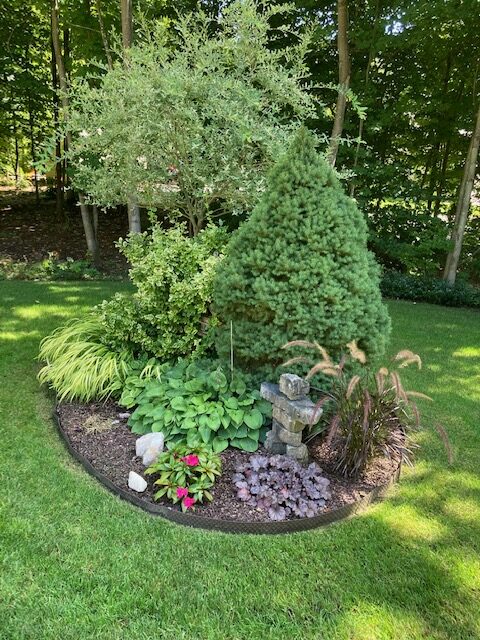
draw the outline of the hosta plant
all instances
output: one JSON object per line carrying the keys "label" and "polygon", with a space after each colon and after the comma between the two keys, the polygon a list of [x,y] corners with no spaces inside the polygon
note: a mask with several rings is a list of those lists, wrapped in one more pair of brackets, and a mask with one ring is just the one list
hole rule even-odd
{"label": "hosta plant", "polygon": [[269,518],[273,520],[284,520],[290,516],[303,517],[313,517],[323,508],[330,497],[329,480],[321,475],[321,469],[313,462],[305,469],[293,458],[280,455],[266,456],[256,455],[250,457],[246,463],[238,465],[233,480],[237,489],[237,497],[251,506],[268,513]]}
{"label": "hosta plant", "polygon": [[[421,369],[421,358],[410,350],[399,351],[392,361],[398,365],[390,369],[383,367],[375,371],[365,367],[353,375],[349,371],[349,359],[365,366],[366,356],[353,341],[347,345],[348,351],[338,363],[334,362],[326,350],[317,343],[308,343],[304,341],[293,341],[284,347],[299,347],[316,349],[322,358],[308,371],[307,379],[319,374],[331,377],[332,385],[329,392],[323,392],[317,404],[318,409],[323,406],[328,424],[327,441],[336,455],[336,469],[345,476],[357,477],[365,470],[372,459],[380,455],[410,464],[412,444],[410,437],[412,430],[420,427],[420,415],[415,398],[432,399],[419,392],[405,390],[398,369],[415,363]],[[316,435],[318,429],[314,429],[310,435]]]}
{"label": "hosta plant", "polygon": [[184,511],[205,500],[212,501],[212,495],[209,490],[214,484],[216,478],[221,472],[221,461],[219,456],[208,447],[202,444],[198,444],[192,447],[185,444],[177,444],[172,446],[168,450],[161,453],[156,462],[146,470],[146,474],[153,474],[158,476],[154,483],[159,489],[155,494],[155,499],[166,497],[174,503],[181,502],[182,510]]}
{"label": "hosta plant", "polygon": [[[176,365],[160,373],[158,377],[148,381],[135,399],[137,407],[129,419],[129,425],[134,433],[143,434],[153,431],[163,433],[167,442],[184,441],[191,445],[199,441],[211,447],[214,451],[219,452],[230,446],[252,452],[256,450],[266,430],[265,423],[271,411],[271,405],[260,398],[259,392],[247,390],[245,379],[239,374],[235,374],[229,379],[220,366],[216,368],[209,362],[180,360]],[[131,393],[126,391],[122,399],[128,405],[131,399]]]}

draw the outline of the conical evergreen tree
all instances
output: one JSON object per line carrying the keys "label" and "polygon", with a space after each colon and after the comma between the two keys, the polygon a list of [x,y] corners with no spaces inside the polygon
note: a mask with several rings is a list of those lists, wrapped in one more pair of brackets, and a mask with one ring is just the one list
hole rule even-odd
{"label": "conical evergreen tree", "polygon": [[279,374],[278,366],[293,354],[280,349],[286,342],[295,339],[315,340],[335,355],[345,350],[345,345],[355,338],[370,360],[383,354],[390,329],[390,320],[379,290],[379,271],[371,253],[367,249],[367,228],[366,223],[354,200],[347,196],[330,166],[316,151],[313,137],[303,128],[285,155],[272,170],[266,191],[250,217],[234,235],[229,245],[227,255],[219,266],[214,286],[214,306],[222,325],[218,331],[216,345],[219,356],[226,359],[230,351],[230,323],[233,322],[233,341],[236,365],[248,371],[273,377]]}

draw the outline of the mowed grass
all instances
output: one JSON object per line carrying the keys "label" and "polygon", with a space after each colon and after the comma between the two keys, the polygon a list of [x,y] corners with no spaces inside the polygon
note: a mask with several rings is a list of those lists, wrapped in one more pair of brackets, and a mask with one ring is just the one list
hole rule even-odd
{"label": "mowed grass", "polygon": [[[238,536],[187,529],[144,514],[105,491],[69,457],[51,422],[52,400],[37,386],[35,357],[40,339],[62,322],[77,315],[123,286],[117,283],[66,284],[2,282],[1,290],[0,346],[0,638],[9,640],[46,639],[206,640],[445,639],[480,638],[480,313],[397,301],[390,304],[394,327],[391,354],[404,347],[419,352],[425,363],[421,372],[409,368],[404,375],[409,387],[431,394],[435,403],[422,402],[426,431],[418,438],[421,445],[416,468],[407,471],[386,502],[373,506],[366,514],[323,530],[286,536]],[[432,425],[438,421],[448,430],[454,450],[455,463],[448,467],[445,453]]]}

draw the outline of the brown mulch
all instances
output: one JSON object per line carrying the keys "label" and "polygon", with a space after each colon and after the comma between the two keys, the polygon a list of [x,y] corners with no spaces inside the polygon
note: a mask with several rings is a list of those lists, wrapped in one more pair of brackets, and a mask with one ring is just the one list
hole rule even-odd
{"label": "brown mulch", "polygon": [[[140,459],[135,457],[135,442],[138,436],[131,433],[127,425],[127,420],[118,416],[125,411],[112,402],[85,404],[66,403],[59,406],[58,411],[61,424],[74,449],[83,456],[100,472],[106,476],[117,486],[139,498],[139,494],[128,488],[128,473],[134,470],[148,481],[148,487],[140,497],[147,502],[155,503],[153,479],[144,474],[145,469]],[[356,481],[344,479],[333,471],[332,453],[319,438],[309,445],[311,457],[323,470],[323,475],[329,479],[332,496],[323,509],[324,513],[355,502],[376,487],[388,483],[397,468],[397,463],[382,458],[374,461],[367,473]],[[213,501],[204,505],[196,505],[195,512],[199,515],[224,520],[257,522],[270,521],[268,515],[237,499],[232,477],[238,464],[249,458],[252,454],[235,449],[228,449],[220,454],[222,461],[222,474],[217,480],[212,490]],[[97,416],[110,423],[111,427],[103,432],[88,433],[83,425],[90,416]],[[157,504],[172,505],[169,501],[160,500]],[[259,453],[266,454],[262,449]]]}

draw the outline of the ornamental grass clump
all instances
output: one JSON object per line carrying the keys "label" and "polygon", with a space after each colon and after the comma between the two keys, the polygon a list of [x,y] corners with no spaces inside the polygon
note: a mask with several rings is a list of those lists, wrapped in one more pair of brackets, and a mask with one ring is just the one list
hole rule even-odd
{"label": "ornamental grass clump", "polygon": [[[354,200],[348,197],[331,167],[316,150],[314,137],[305,130],[301,130],[289,150],[278,162],[271,172],[265,193],[249,218],[233,236],[222,262],[218,267],[214,282],[214,309],[222,324],[217,332],[216,345],[220,357],[228,359],[230,352],[230,329],[232,325],[235,360],[239,367],[275,379],[283,360],[282,345],[293,337],[316,339],[335,356],[339,355],[347,342],[355,340],[371,359],[382,355],[390,332],[390,321],[386,307],[382,302],[379,286],[379,270],[367,248],[367,228],[366,223]],[[299,364],[297,373],[304,373]]]}
{"label": "ornamental grass clump", "polygon": [[[399,351],[392,361],[399,366],[389,369],[382,367],[375,371],[365,366],[352,376],[349,360],[361,365],[366,365],[366,355],[353,340],[347,346],[348,352],[336,364],[327,350],[316,342],[294,341],[286,344],[284,348],[299,347],[317,350],[322,358],[308,370],[307,379],[319,374],[332,378],[331,390],[322,393],[317,403],[317,409],[324,408],[327,424],[326,443],[334,453],[336,470],[345,476],[356,478],[362,474],[375,457],[382,456],[401,462],[411,463],[413,443],[411,439],[412,431],[420,428],[420,414],[415,399],[419,398],[431,400],[427,395],[404,388],[398,369],[414,364],[421,368],[422,363],[419,355],[407,350]],[[317,435],[320,428],[314,427],[310,433],[310,437]],[[320,429],[326,429],[323,421]]]}
{"label": "ornamental grass clump", "polygon": [[114,350],[102,343],[104,328],[99,318],[93,314],[79,319],[75,319],[58,328],[41,342],[38,358],[46,363],[37,375],[41,383],[46,383],[54,389],[60,401],[68,401],[77,400],[85,402],[95,399],[105,399],[112,395],[120,395],[123,383],[130,372],[134,360],[130,350]]}
{"label": "ornamental grass clump", "polygon": [[325,506],[326,502],[331,496],[329,489],[329,480],[321,475],[321,469],[313,462],[306,469],[292,458],[281,455],[266,456],[256,455],[250,457],[247,463],[237,465],[233,480],[237,489],[237,497],[251,506],[266,512],[271,520],[284,520],[292,516],[299,517],[313,517]]}

